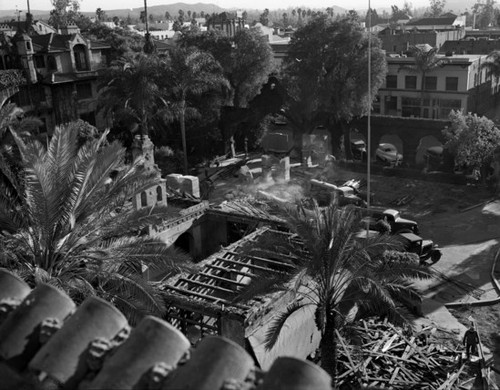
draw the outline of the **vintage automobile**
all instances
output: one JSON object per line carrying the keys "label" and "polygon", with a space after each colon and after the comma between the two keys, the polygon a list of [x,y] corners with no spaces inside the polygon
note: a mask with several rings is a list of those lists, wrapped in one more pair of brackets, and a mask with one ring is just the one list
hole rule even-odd
{"label": "vintage automobile", "polygon": [[367,152],[366,145],[365,141],[361,139],[353,139],[355,140],[351,140],[351,149],[352,155],[354,159],[359,160],[365,161],[367,156]]}
{"label": "vintage automobile", "polygon": [[396,166],[400,165],[403,161],[403,155],[399,153],[397,149],[393,144],[387,143],[381,143],[376,150],[375,155],[377,160],[384,163],[389,164]]}
{"label": "vintage automobile", "polygon": [[389,224],[391,228],[390,232],[393,234],[404,233],[410,233],[419,234],[419,231],[417,222],[409,219],[402,218],[399,211],[394,209],[360,209],[363,217],[361,222],[364,227],[367,223],[370,229],[374,230],[378,230],[379,226],[377,222],[385,219]]}
{"label": "vintage automobile", "polygon": [[436,244],[431,240],[425,240],[421,237],[413,233],[399,233],[398,236],[401,240],[404,246],[404,248],[407,252],[414,253],[418,255],[420,259],[420,264],[427,264],[426,260],[430,259],[433,264],[441,259],[442,253],[437,244]]}

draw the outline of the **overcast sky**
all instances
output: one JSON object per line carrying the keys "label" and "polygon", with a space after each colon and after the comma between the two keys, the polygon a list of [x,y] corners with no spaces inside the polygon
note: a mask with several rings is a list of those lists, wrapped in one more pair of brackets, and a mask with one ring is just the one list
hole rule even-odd
{"label": "overcast sky", "polygon": [[[174,4],[180,2],[189,4],[196,3],[212,3],[224,8],[258,9],[262,10],[266,8],[272,9],[293,7],[310,8],[325,8],[334,4],[347,9],[368,9],[368,0],[349,0],[351,1],[339,0],[333,2],[326,0],[218,0],[211,0],[207,1],[193,0],[170,1],[160,0],[148,0],[148,5]],[[105,10],[129,8],[138,8],[143,6],[143,0],[81,0],[80,2],[82,11],[94,12],[99,7]],[[26,10],[27,6],[26,0],[0,0],[0,9],[3,10],[15,9]],[[372,8],[390,8],[391,3],[402,7],[405,0],[371,0],[371,4]],[[30,0],[30,8],[33,10],[49,10],[53,8],[50,0]],[[429,0],[415,0],[410,2],[413,7],[428,6]]]}

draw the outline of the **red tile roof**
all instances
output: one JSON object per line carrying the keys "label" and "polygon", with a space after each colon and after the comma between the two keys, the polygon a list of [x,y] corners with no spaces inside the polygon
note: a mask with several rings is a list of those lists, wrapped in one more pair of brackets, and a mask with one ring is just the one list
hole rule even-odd
{"label": "red tile roof", "polygon": [[327,373],[312,363],[295,358],[279,357],[266,374],[256,369],[254,360],[240,345],[222,337],[215,336],[203,338],[193,350],[185,336],[168,322],[148,315],[132,331],[123,314],[108,302],[96,297],[87,298],[78,308],[65,293],[50,285],[42,284],[31,290],[26,283],[5,269],[0,270],[0,389],[133,389],[168,389],[227,390],[233,389],[252,390],[330,390],[330,378]]}

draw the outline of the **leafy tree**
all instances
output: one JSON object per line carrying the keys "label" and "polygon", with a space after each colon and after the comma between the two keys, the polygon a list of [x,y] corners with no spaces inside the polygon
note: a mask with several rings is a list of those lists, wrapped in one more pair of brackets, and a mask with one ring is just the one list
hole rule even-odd
{"label": "leafy tree", "polygon": [[110,45],[111,49],[110,49],[108,61],[111,62],[118,59],[132,54],[133,53],[139,53],[142,51],[144,43],[144,38],[138,34],[124,29],[112,29],[102,24],[93,24],[82,34],[88,38],[102,41]]}
{"label": "leafy tree", "polygon": [[439,17],[443,12],[444,8],[446,4],[446,0],[430,0],[430,5],[429,10],[426,14],[427,16],[434,17]]}
{"label": "leafy tree", "polygon": [[90,19],[79,12],[80,6],[79,0],[52,0],[52,4],[54,8],[50,12],[48,23],[52,26],[56,28],[60,28],[65,26],[69,23],[75,23],[79,28],[83,30],[90,25]]}
{"label": "leafy tree", "polygon": [[480,170],[482,179],[486,179],[489,166],[493,159],[496,150],[500,144],[500,131],[491,120],[485,117],[479,117],[475,114],[468,113],[466,115],[459,111],[452,111],[449,117],[451,122],[451,126],[443,130],[443,134],[446,140],[445,146],[451,153],[455,155],[455,164],[459,166],[470,168]]}
{"label": "leafy tree", "polygon": [[185,14],[183,10],[181,8],[178,12],[178,20],[180,24],[184,23],[184,14]]}
{"label": "leafy tree", "polygon": [[420,116],[423,117],[426,77],[436,69],[445,64],[447,60],[437,56],[438,48],[432,48],[428,50],[423,46],[412,46],[409,51],[411,55],[415,60],[415,64],[404,66],[401,68],[421,76],[421,83],[420,87],[421,93]]}
{"label": "leafy tree", "polygon": [[98,21],[102,21],[105,20],[106,16],[106,13],[101,8],[97,8],[95,13]]}
{"label": "leafy tree", "polygon": [[223,74],[223,70],[220,65],[211,54],[199,50],[193,47],[189,48],[178,48],[171,51],[162,76],[169,99],[168,116],[171,120],[178,120],[180,124],[184,156],[184,174],[188,174],[187,152],[185,122],[187,117],[194,117],[200,114],[193,103],[193,99],[202,96],[216,98],[223,95],[225,89],[229,89],[229,84]]}
{"label": "leafy tree", "polygon": [[[346,147],[351,143],[347,124],[355,117],[365,115],[371,108],[371,104],[384,80],[387,64],[378,38],[372,37],[371,52],[371,96],[368,95],[368,38],[360,24],[350,18],[334,21],[323,15],[313,19],[307,24],[296,31],[290,42],[288,55],[285,62],[284,82],[287,93],[287,101],[285,107],[285,113],[291,125],[301,132],[308,133],[321,124],[329,127],[334,142],[343,133]],[[350,147],[345,148],[349,154]]]}
{"label": "leafy tree", "polygon": [[167,21],[172,19],[170,14],[167,10],[165,13],[165,18]]}
{"label": "leafy tree", "polygon": [[273,58],[272,51],[267,41],[258,28],[251,28],[238,31],[232,39],[220,31],[211,31],[204,33],[188,32],[181,37],[180,44],[184,47],[195,46],[204,51],[211,53],[217,61],[221,64],[225,74],[231,85],[231,91],[226,102],[226,106],[223,111],[220,126],[223,132],[223,138],[227,140],[233,135],[239,123],[247,119],[250,113],[244,112],[250,101],[256,97],[267,80],[272,69]]}
{"label": "leafy tree", "polygon": [[159,86],[161,71],[160,60],[154,55],[139,54],[115,61],[106,71],[103,76],[103,86],[99,92],[98,102],[99,110],[106,114],[114,113],[118,119],[128,119],[129,126],[133,123],[139,124],[139,130],[141,134],[148,134],[150,130],[150,119],[156,115],[161,115],[166,106],[166,102],[162,98],[162,92]]}
{"label": "leafy tree", "polygon": [[491,73],[493,76],[500,77],[500,50],[494,50],[487,56],[487,60],[481,65],[483,69],[487,69],[487,71]]}
{"label": "leafy tree", "polygon": [[113,16],[112,20],[113,22],[116,26],[120,25],[120,18],[116,17],[118,16]]}
{"label": "leafy tree", "polygon": [[295,296],[294,302],[283,312],[277,314],[266,336],[266,346],[269,350],[277,341],[280,333],[290,316],[308,306],[313,306],[315,311],[315,323],[321,333],[320,350],[322,368],[329,372],[335,383],[337,358],[336,333],[346,321],[347,314],[353,312],[353,303],[358,309],[358,313],[385,315],[392,322],[401,324],[406,322],[395,303],[409,299],[417,301],[421,298],[411,285],[411,280],[430,278],[431,274],[427,267],[421,267],[413,256],[393,256],[387,250],[398,250],[402,247],[395,236],[385,235],[362,239],[356,238],[360,224],[360,216],[355,208],[349,207],[338,208],[334,203],[322,209],[316,205],[312,210],[306,210],[300,207],[287,207],[283,216],[289,228],[304,245],[304,251],[298,252],[294,240],[283,239],[271,241],[249,251],[254,254],[279,251],[288,254],[290,272],[266,275],[250,283],[242,292],[239,299],[245,301],[254,297],[278,291],[291,291]]}
{"label": "leafy tree", "polygon": [[269,9],[266,8],[262,14],[261,14],[259,18],[259,22],[264,26],[268,26],[269,22]]}
{"label": "leafy tree", "polygon": [[[14,172],[6,165],[1,165],[0,169],[10,180],[15,192],[15,197],[6,196],[5,191],[1,191],[0,214],[0,226],[1,266],[14,270],[32,286],[42,282],[49,283],[66,290],[76,302],[81,302],[88,296],[97,295],[111,302],[127,315],[132,324],[146,314],[162,315],[165,305],[159,291],[143,278],[141,268],[145,265],[156,271],[171,273],[190,268],[185,256],[168,247],[158,239],[138,233],[151,224],[159,221],[169,212],[165,206],[136,210],[129,200],[157,183],[157,178],[143,169],[140,160],[129,166],[123,166],[124,150],[118,143],[104,146],[106,134],[77,148],[78,125],[70,124],[56,128],[47,147],[35,140],[24,143],[20,137],[16,137],[16,143],[21,155],[19,172]],[[14,206],[20,201],[21,207]]]}
{"label": "leafy tree", "polygon": [[411,12],[410,5],[406,2],[405,1],[403,9],[399,9],[399,7],[395,5],[391,5],[392,13],[391,17],[391,21],[395,22],[402,19],[407,19],[412,14]]}
{"label": "leafy tree", "polygon": [[487,0],[484,2],[479,2],[475,4],[472,8],[475,15],[475,24],[474,28],[485,29],[489,27],[493,26],[496,21],[495,18],[495,12],[496,6],[495,8],[496,0]]}
{"label": "leafy tree", "polygon": [[146,11],[141,11],[140,14],[139,18],[141,22],[142,23],[146,23]]}
{"label": "leafy tree", "polygon": [[231,55],[231,63],[228,76],[233,91],[232,100],[234,107],[245,107],[250,100],[257,95],[261,87],[267,80],[272,68],[273,54],[265,36],[263,36],[258,28],[242,29],[236,33],[234,37],[234,48]]}

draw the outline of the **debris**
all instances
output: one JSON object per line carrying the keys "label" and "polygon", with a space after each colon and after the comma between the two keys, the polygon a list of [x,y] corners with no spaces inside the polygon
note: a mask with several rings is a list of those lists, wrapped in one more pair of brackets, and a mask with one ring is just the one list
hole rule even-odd
{"label": "debris", "polygon": [[355,336],[355,342],[348,343],[337,331],[338,342],[338,371],[337,384],[340,389],[348,389],[363,386],[373,386],[396,389],[418,388],[422,390],[441,389],[459,389],[461,385],[476,374],[475,368],[462,362],[460,345],[456,344],[456,350],[448,346],[430,341],[432,334],[432,328],[424,328],[420,332],[407,336],[403,330],[394,326],[386,321],[382,322],[371,319],[361,321],[351,327],[351,331]]}

